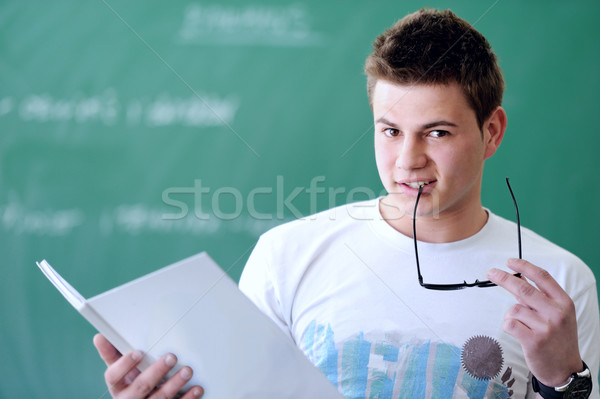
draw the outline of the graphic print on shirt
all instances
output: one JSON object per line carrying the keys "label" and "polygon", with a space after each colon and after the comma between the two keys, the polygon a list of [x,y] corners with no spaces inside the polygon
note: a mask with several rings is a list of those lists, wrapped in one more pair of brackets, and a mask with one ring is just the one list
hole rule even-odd
{"label": "graphic print on shirt", "polygon": [[371,334],[367,337],[362,331],[354,337],[338,343],[334,340],[334,332],[330,325],[324,326],[313,321],[306,330],[300,346],[307,356],[347,398],[392,399],[418,399],[475,398],[507,399],[512,397],[513,392],[511,388],[515,381],[510,366],[503,370],[504,362],[502,349],[498,341],[490,337],[480,335],[469,338],[461,348],[445,343],[428,340],[404,342],[395,337]]}
{"label": "graphic print on shirt", "polygon": [[481,379],[492,379],[496,377],[501,370],[503,363],[502,349],[499,343],[493,338],[485,336],[474,336],[467,340],[462,349],[462,363],[466,371],[473,377]]}

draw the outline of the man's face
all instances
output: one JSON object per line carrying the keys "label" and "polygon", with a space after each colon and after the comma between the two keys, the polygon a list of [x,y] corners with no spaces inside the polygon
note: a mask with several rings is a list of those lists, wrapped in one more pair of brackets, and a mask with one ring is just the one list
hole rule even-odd
{"label": "man's face", "polygon": [[480,191],[484,160],[493,154],[495,148],[489,149],[489,133],[484,125],[483,133],[479,128],[475,114],[458,84],[403,86],[380,80],[375,87],[372,100],[375,125],[375,150],[377,167],[383,184],[389,194],[381,205],[384,216],[401,217],[406,214],[412,215],[419,185],[425,183],[417,214],[423,217],[428,216],[441,219],[449,215],[458,216],[468,214],[475,209],[481,210]]}

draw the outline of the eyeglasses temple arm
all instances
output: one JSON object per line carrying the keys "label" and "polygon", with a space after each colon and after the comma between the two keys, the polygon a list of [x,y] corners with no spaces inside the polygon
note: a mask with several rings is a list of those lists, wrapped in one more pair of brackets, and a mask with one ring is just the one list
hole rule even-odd
{"label": "eyeglasses temple arm", "polygon": [[413,238],[415,251],[415,255],[416,263],[418,274],[418,279],[421,286],[424,286],[423,279],[420,269],[418,251],[417,245],[416,230],[416,216],[418,204],[421,195],[424,187],[420,185],[415,204],[413,215]]}
{"label": "eyeglasses temple arm", "polygon": [[[521,232],[521,228],[519,212],[517,202],[514,194],[509,182],[509,178],[507,176],[506,178],[506,182],[512,198],[514,205],[516,213],[518,241],[518,245],[519,259],[522,259],[522,249]],[[518,277],[521,277],[521,273],[515,273],[514,275]]]}

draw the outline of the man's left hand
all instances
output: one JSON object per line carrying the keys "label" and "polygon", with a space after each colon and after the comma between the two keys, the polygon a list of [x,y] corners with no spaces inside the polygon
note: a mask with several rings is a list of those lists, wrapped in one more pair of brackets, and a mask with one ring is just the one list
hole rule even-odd
{"label": "man's left hand", "polygon": [[[582,362],[578,346],[577,325],[574,302],[547,271],[524,260],[516,259],[509,259],[506,266],[523,275],[522,279],[502,270],[493,269],[488,272],[488,279],[513,294],[518,302],[506,312],[503,324],[504,331],[516,338],[521,344],[529,369],[538,380],[548,386],[557,386],[565,384],[572,373],[582,371]],[[532,284],[523,277],[534,283]]]}

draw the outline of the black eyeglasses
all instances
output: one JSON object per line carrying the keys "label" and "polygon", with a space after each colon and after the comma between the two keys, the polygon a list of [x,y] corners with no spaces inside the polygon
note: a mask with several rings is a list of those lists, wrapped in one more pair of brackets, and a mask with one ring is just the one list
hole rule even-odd
{"label": "black eyeglasses", "polygon": [[[424,283],[420,268],[418,254],[416,230],[416,216],[418,203],[423,190],[423,186],[420,186],[417,196],[413,216],[413,236],[417,269],[419,284],[426,289],[437,290],[458,290],[470,287],[478,287],[483,288],[496,286],[496,284],[488,280],[481,281],[477,280],[472,283],[467,283],[466,280],[462,283],[454,284],[434,284]],[[515,206],[517,225],[519,259],[522,259],[521,235],[521,231],[519,213],[517,203],[507,176],[506,182]],[[521,277],[521,273],[515,273],[514,276]]]}

